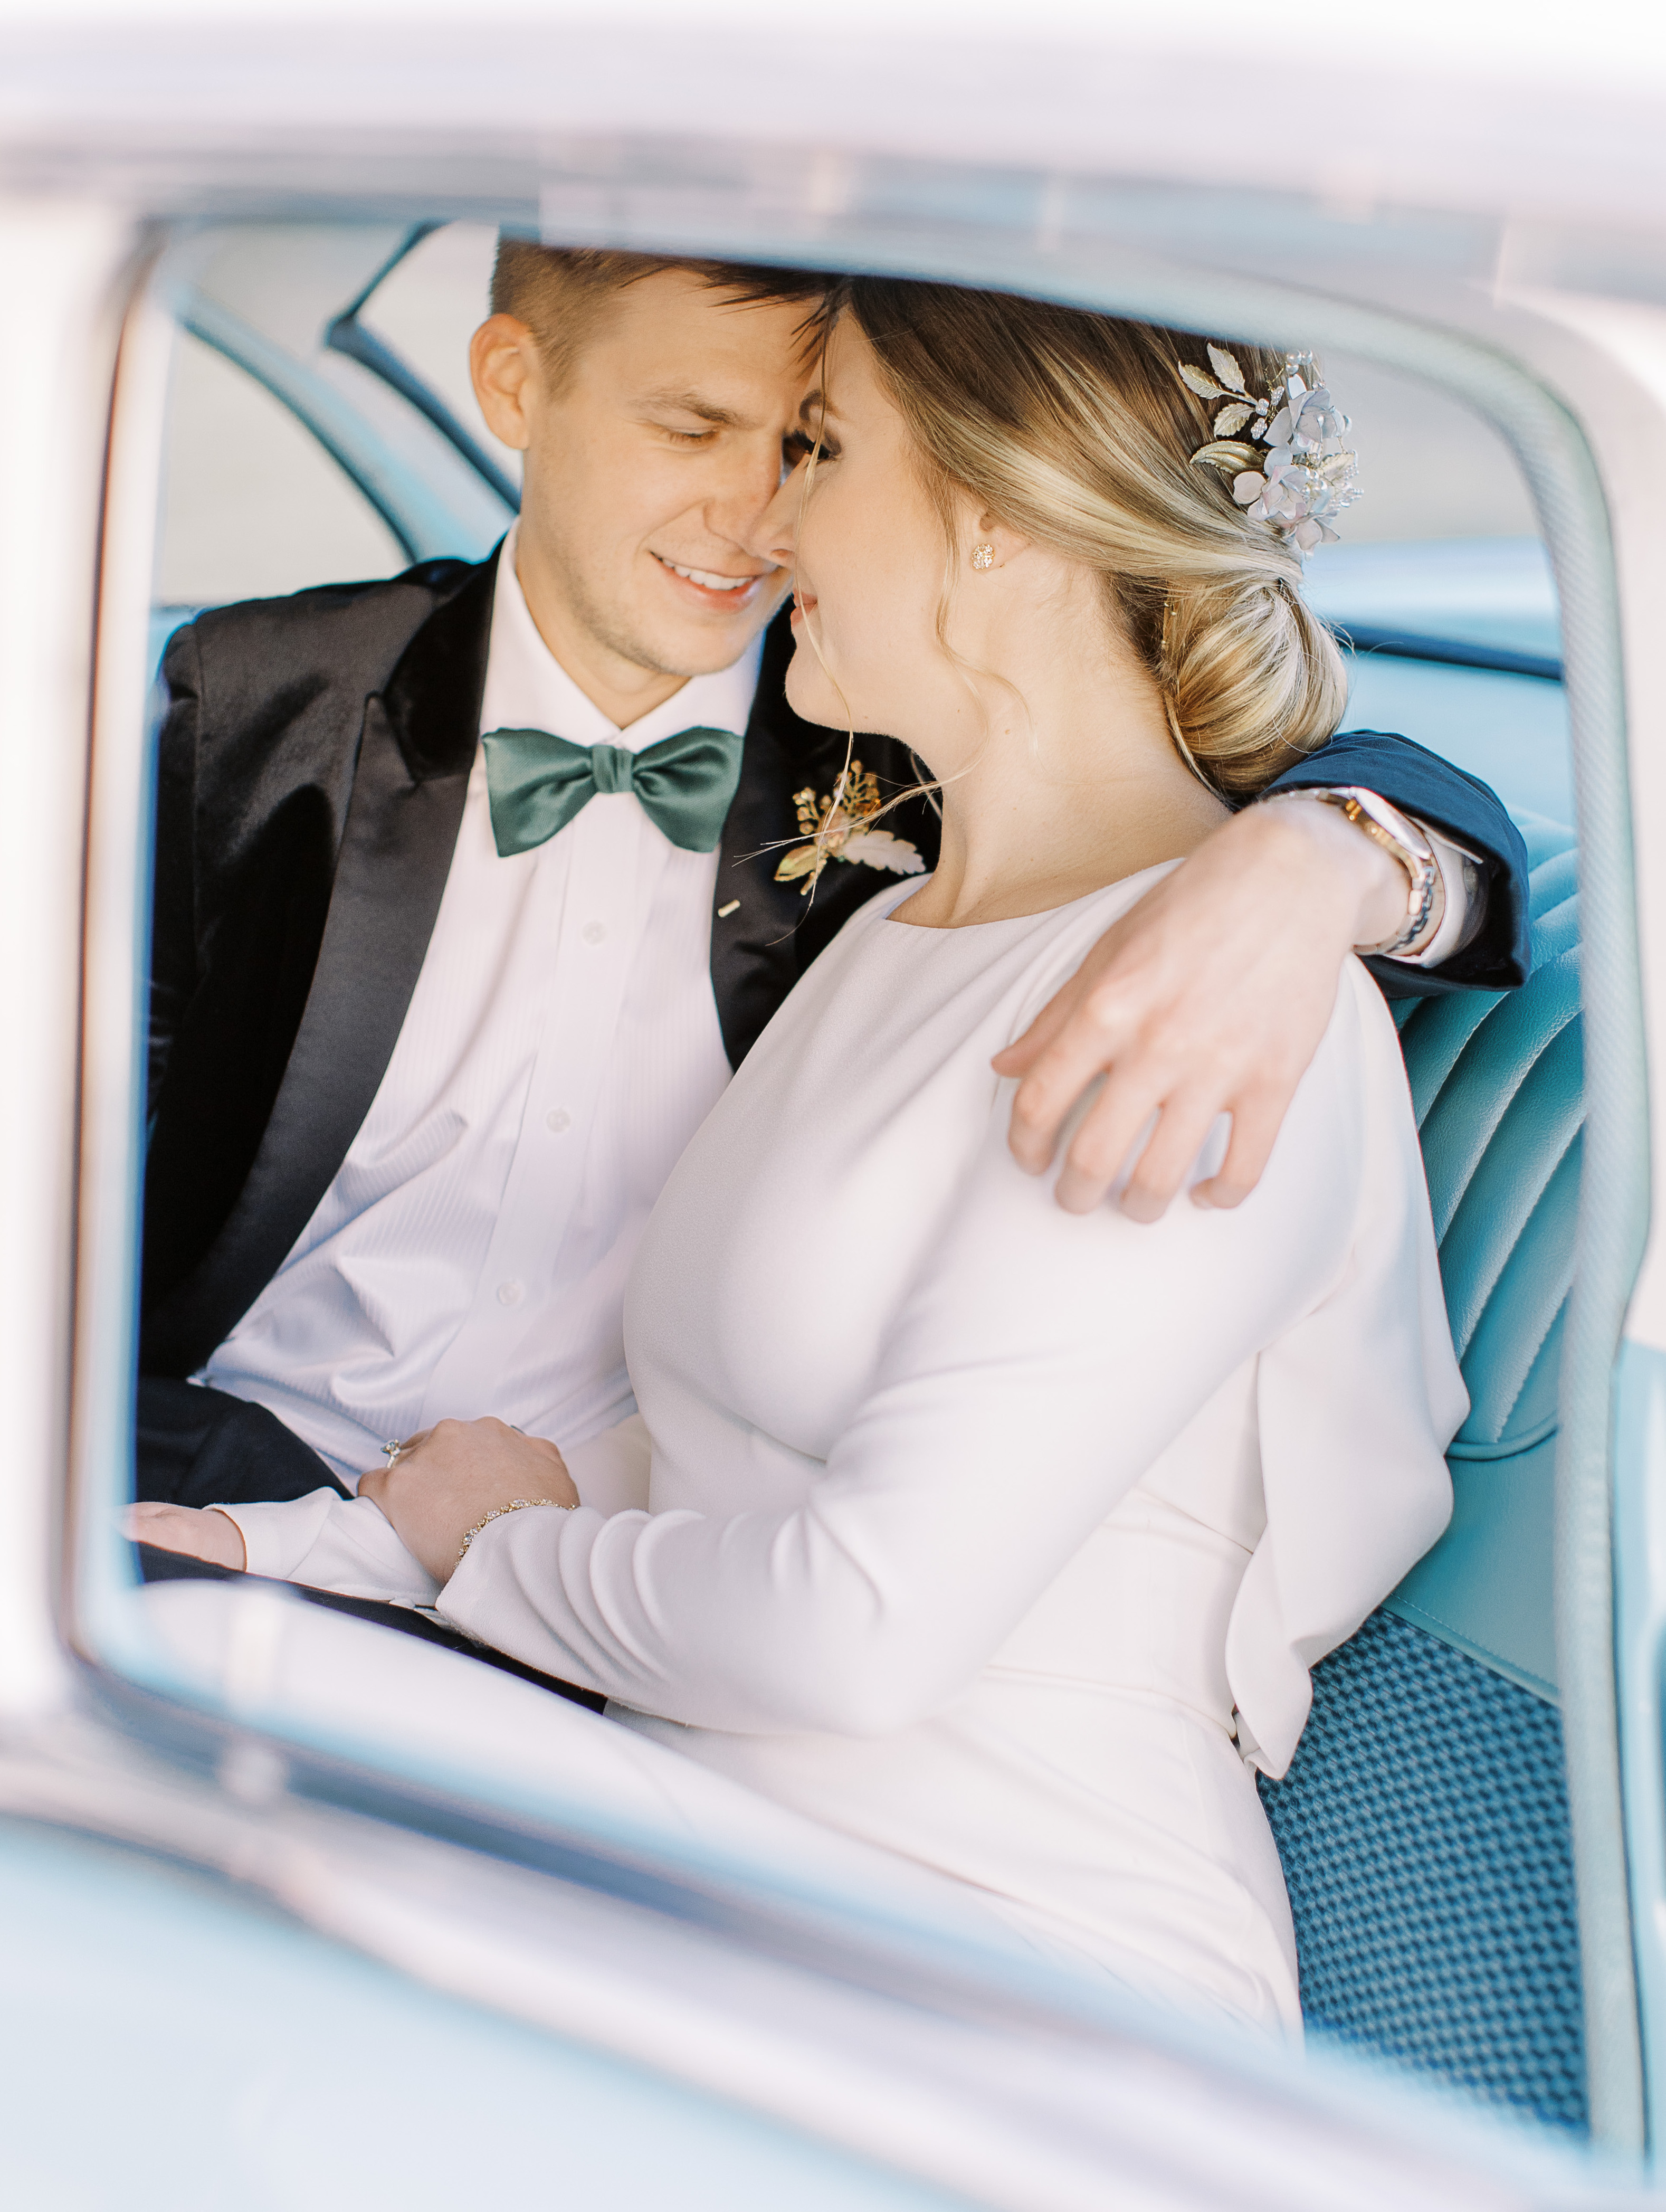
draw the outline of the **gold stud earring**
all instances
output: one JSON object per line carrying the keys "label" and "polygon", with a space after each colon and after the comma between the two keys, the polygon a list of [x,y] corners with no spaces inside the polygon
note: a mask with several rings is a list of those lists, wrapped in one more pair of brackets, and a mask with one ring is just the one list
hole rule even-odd
{"label": "gold stud earring", "polygon": [[986,571],[994,568],[995,556],[993,544],[981,541],[973,547],[971,556],[971,565],[975,571]]}

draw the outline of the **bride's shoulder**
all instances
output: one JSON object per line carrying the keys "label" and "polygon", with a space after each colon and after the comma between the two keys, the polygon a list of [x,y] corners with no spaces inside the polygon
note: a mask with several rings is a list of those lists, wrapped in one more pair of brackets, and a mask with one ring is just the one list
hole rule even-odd
{"label": "bride's shoulder", "polygon": [[1183,864],[1179,858],[1158,863],[1104,886],[1036,919],[1039,926],[1037,944],[1037,959],[1064,957],[1068,950],[1090,946]]}
{"label": "bride's shoulder", "polygon": [[1410,1112],[1410,1085],[1398,1027],[1384,994],[1359,957],[1351,956],[1346,963],[1337,1002],[1327,1035],[1327,1043],[1335,1039],[1335,1049],[1347,1054],[1359,1081],[1388,1092]]}
{"label": "bride's shoulder", "polygon": [[1018,1018],[1017,1035],[1063,981],[1076,970],[1097,941],[1180,863],[1177,860],[1164,863],[1088,894],[1067,904],[1031,917],[1013,950],[1025,971],[1022,980],[1025,1002]]}
{"label": "bride's shoulder", "polygon": [[1358,957],[1345,961],[1330,1018],[1286,1113],[1292,1149],[1310,1160],[1319,1152],[1335,1148],[1354,1158],[1371,1177],[1389,1181],[1402,1168],[1416,1181],[1422,1177],[1421,1155],[1408,1079],[1395,1021],[1382,992]]}

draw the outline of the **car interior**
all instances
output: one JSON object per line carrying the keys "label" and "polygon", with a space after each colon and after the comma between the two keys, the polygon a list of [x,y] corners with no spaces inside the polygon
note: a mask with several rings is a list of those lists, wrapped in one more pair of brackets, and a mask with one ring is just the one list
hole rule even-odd
{"label": "car interior", "polygon": [[[1557,592],[1523,476],[1499,434],[1457,397],[1361,356],[1326,362],[1341,404],[1354,415],[1365,493],[1344,544],[1314,557],[1310,597],[1347,646],[1353,686],[1347,726],[1400,730],[1494,784],[1523,829],[1532,865],[1533,974],[1519,992],[1407,998],[1394,1002],[1427,1168],[1446,1297],[1472,1409],[1450,1454],[1456,1508],[1448,1533],[1356,1636],[1316,1668],[1314,1712],[1288,1778],[1261,1785],[1294,1906],[1304,2011],[1312,2036],[1477,2102],[1576,2137],[1590,2126],[1578,1915],[1553,1613],[1554,1481],[1564,1323],[1573,1271],[1583,1123],[1578,877]],[[484,556],[516,510],[516,460],[490,441],[466,382],[465,338],[483,309],[494,233],[477,222],[208,226],[169,249],[151,286],[173,348],[149,648],[153,672],[172,629],[204,606],[398,568],[437,555]],[[1415,438],[1422,457],[1416,494],[1398,488],[1395,462]]]}

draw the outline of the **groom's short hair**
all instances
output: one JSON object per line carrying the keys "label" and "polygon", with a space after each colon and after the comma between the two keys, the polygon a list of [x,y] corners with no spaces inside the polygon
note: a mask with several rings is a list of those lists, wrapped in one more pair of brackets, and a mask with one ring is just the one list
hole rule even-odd
{"label": "groom's short hair", "polygon": [[585,342],[603,319],[609,301],[629,286],[665,270],[684,270],[735,304],[803,303],[806,352],[819,330],[825,301],[838,280],[832,272],[669,255],[660,256],[614,250],[553,247],[505,235],[499,242],[490,289],[490,310],[525,322],[538,339],[552,386],[559,385]]}

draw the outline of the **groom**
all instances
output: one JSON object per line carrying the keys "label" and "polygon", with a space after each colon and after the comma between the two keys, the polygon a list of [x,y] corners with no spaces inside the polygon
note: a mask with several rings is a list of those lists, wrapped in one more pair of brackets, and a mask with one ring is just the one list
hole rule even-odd
{"label": "groom", "polygon": [[[782,696],[792,637],[775,616],[790,580],[757,550],[758,520],[804,443],[805,333],[825,287],[816,275],[504,244],[471,364],[486,421],[525,460],[521,517],[498,556],[206,613],[170,642],[159,783],[137,1495],[191,1505],[350,1488],[391,1440],[444,1419],[490,1413],[555,1441],[580,1442],[629,1410],[620,1325],[623,1282],[642,1223],[680,1150],[791,986],[903,851],[876,840],[806,882],[781,865],[824,811],[846,754],[844,734],[800,722]],[[1343,957],[1396,936],[1408,912],[1408,871],[1335,805],[1319,800],[1241,812],[1117,927],[1015,1053],[1014,1150],[1038,1166],[1084,1084],[1110,1069],[1097,1116],[1078,1137],[1061,1197],[1097,1203],[1133,1136],[1159,1106],[1176,1153],[1226,1109],[1238,1133],[1213,1195],[1226,1204],[1251,1184],[1330,1009]],[[1402,738],[1348,736],[1291,772],[1281,787],[1366,787],[1436,833],[1443,885],[1422,939],[1395,968],[1410,988],[1508,987],[1524,969],[1524,854],[1506,815],[1486,788]],[[1189,1163],[1153,1142],[1123,1204],[1153,1217]],[[882,790],[917,780],[890,740],[860,737],[855,753]],[[935,822],[916,800],[885,823],[931,865]],[[782,1223],[782,1281],[803,1261]]]}

